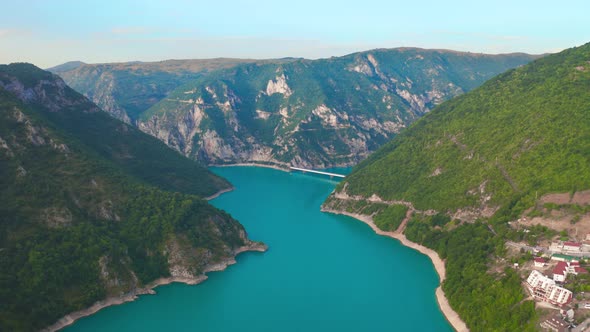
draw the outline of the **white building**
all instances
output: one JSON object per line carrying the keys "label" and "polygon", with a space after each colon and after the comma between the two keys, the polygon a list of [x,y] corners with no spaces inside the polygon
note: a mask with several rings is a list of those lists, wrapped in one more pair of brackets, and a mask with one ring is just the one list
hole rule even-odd
{"label": "white building", "polygon": [[573,242],[569,242],[569,241],[563,243],[563,250],[566,251],[573,251],[578,252],[576,251],[581,251],[581,243]]}
{"label": "white building", "polygon": [[580,266],[580,262],[569,262],[559,261],[556,266],[553,270],[553,280],[557,282],[565,282],[566,278],[568,274],[573,274],[575,275],[588,273],[588,271]]}
{"label": "white building", "polygon": [[563,261],[559,261],[556,266],[553,270],[553,280],[557,282],[565,282],[567,275],[567,271],[568,263]]}
{"label": "white building", "polygon": [[543,301],[556,305],[562,306],[570,302],[573,298],[573,293],[566,289],[556,285],[555,281],[539,272],[540,271],[533,270],[527,280],[527,287],[532,295],[537,299]]}

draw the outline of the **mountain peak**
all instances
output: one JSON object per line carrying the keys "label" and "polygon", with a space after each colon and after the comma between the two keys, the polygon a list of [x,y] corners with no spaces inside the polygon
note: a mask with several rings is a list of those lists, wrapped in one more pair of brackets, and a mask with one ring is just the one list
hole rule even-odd
{"label": "mountain peak", "polygon": [[81,61],[70,61],[50,68],[48,68],[45,70],[55,73],[60,73],[65,72],[76,69],[82,66],[87,64]]}

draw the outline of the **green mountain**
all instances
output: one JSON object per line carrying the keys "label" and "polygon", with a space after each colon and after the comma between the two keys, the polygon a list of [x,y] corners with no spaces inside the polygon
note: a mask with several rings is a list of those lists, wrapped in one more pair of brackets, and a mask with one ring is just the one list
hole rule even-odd
{"label": "green mountain", "polygon": [[[537,205],[537,199],[548,193],[564,193],[571,198],[577,192],[590,188],[590,43],[542,58],[496,77],[471,92],[442,104],[365,160],[340,184],[323,208],[370,214],[386,206],[368,208],[374,201],[410,206],[417,211],[404,230],[407,237],[434,249],[447,261],[447,279],[442,286],[452,306],[473,330],[533,330],[535,325],[534,305],[525,299],[519,276],[510,268],[498,273],[489,271],[493,263],[506,261],[504,243],[506,239],[523,240],[524,235],[508,225]],[[532,244],[543,236],[542,229],[529,227]],[[381,227],[395,230],[400,223],[383,221]],[[588,211],[584,207],[571,206],[580,211]]]}
{"label": "green mountain", "polygon": [[247,239],[244,229],[238,222],[194,194],[209,195],[228,186],[227,182],[166,147],[163,143],[107,115],[85,98],[67,86],[59,77],[28,64],[0,65],[0,331],[38,330],[53,323],[65,314],[88,307],[96,301],[126,293],[133,294],[159,277],[197,277],[212,266],[230,262],[237,251],[257,247]]}
{"label": "green mountain", "polygon": [[418,49],[384,49],[313,61],[301,59],[286,63],[247,64],[216,72],[186,84],[170,93],[167,97],[138,117],[138,128],[157,137],[186,155],[210,163],[258,162],[323,168],[330,166],[355,164],[386,142],[401,130],[443,101],[477,87],[486,80],[506,70],[529,62],[533,56],[523,54],[489,55]]}
{"label": "green mountain", "polygon": [[157,140],[131,126],[124,124],[108,115],[87,99],[65,85],[63,81],[51,73],[41,71],[36,67],[24,64],[16,64],[2,67],[2,85],[22,99],[46,109],[45,117],[60,129],[74,136],[102,157],[108,159],[130,175],[146,183],[168,190],[204,196],[208,196],[231,186],[227,181],[211,173],[201,166],[172,150]]}
{"label": "green mountain", "polygon": [[[79,62],[70,62],[48,69],[50,71],[61,76],[69,86],[80,92],[103,109],[115,117],[128,123],[132,123],[144,111],[164,98],[174,89],[211,71],[232,67],[241,63],[263,62],[263,60],[219,58],[215,59],[193,60],[170,60],[155,62],[138,62],[95,64],[87,64]],[[272,61],[290,61],[289,59]]]}
{"label": "green mountain", "polygon": [[540,59],[530,64],[503,74],[487,82],[481,87],[468,94],[445,103],[359,165],[339,187],[351,195],[376,195],[386,200],[405,200],[413,202],[417,208],[452,212],[468,208],[482,216],[487,216],[516,197],[525,205],[530,206],[535,197],[550,192],[570,192],[590,187],[590,95],[587,90],[590,73],[586,71],[589,45],[573,49]]}

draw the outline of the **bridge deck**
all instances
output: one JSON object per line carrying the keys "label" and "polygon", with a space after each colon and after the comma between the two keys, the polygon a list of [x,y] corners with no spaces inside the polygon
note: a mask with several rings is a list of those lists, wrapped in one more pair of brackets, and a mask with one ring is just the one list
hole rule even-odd
{"label": "bridge deck", "polygon": [[299,171],[312,173],[330,176],[333,177],[345,178],[345,175],[327,172],[320,171],[308,169],[301,168],[295,167],[290,167],[291,170],[295,170]]}

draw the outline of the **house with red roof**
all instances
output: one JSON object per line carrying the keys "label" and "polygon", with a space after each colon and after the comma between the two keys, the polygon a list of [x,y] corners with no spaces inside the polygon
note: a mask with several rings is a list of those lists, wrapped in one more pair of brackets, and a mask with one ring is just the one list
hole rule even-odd
{"label": "house with red roof", "polygon": [[568,262],[559,261],[556,266],[553,270],[553,280],[557,282],[565,282],[567,275]]}
{"label": "house with red roof", "polygon": [[580,251],[581,249],[582,244],[577,242],[566,241],[563,245],[563,250],[566,251]]}
{"label": "house with red roof", "polygon": [[553,280],[557,282],[565,282],[566,278],[568,274],[572,274],[576,275],[581,274],[588,273],[588,271],[580,266],[580,262],[569,262],[559,261],[556,266],[553,270]]}
{"label": "house with red roof", "polygon": [[535,257],[534,260],[534,266],[537,267],[544,267],[546,265],[546,261],[545,258],[541,257]]}
{"label": "house with red roof", "polygon": [[579,262],[570,262],[566,271],[569,273],[576,275],[581,274],[587,273],[589,272],[585,269],[581,267]]}

